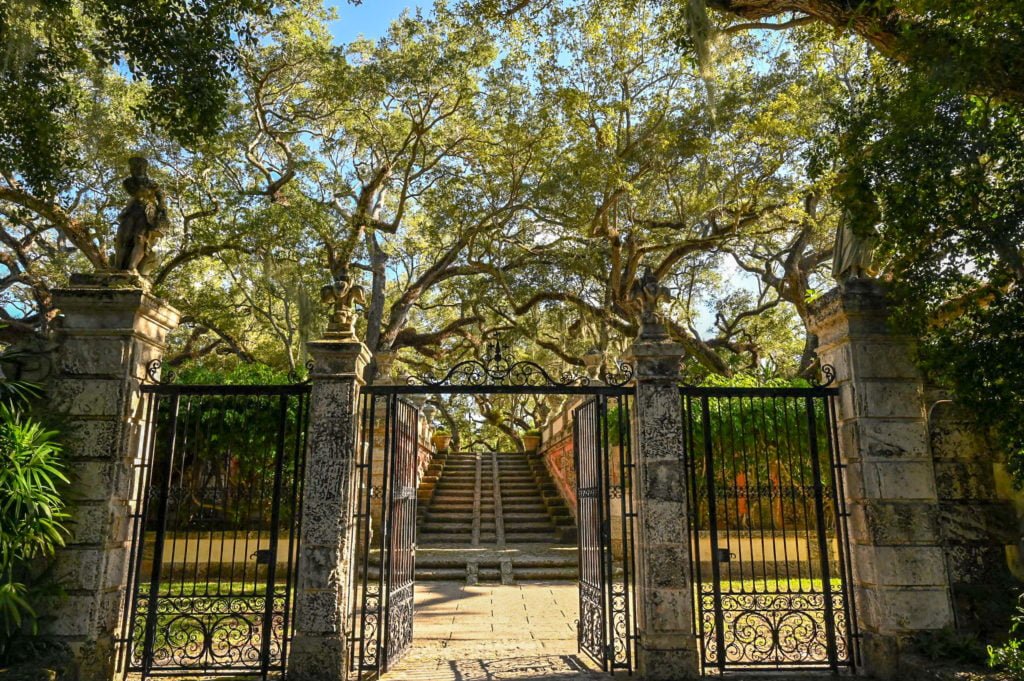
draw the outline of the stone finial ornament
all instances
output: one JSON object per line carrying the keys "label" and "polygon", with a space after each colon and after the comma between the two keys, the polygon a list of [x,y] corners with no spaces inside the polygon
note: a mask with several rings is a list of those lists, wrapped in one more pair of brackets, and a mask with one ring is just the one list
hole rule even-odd
{"label": "stone finial ornament", "polygon": [[148,162],[145,157],[136,156],[129,159],[130,176],[123,180],[122,186],[131,197],[118,217],[118,227],[115,243],[115,250],[112,266],[113,270],[146,277],[154,268],[153,246],[169,225],[163,192],[159,185],[148,176]]}
{"label": "stone finial ornament", "polygon": [[644,269],[642,276],[633,283],[630,292],[631,297],[635,304],[639,304],[641,316],[641,330],[640,337],[650,339],[662,339],[668,336],[665,326],[665,319],[659,309],[661,303],[669,300],[670,290],[662,284],[649,266]]}
{"label": "stone finial ornament", "polygon": [[365,305],[365,293],[363,287],[353,282],[349,275],[347,266],[341,265],[333,268],[333,282],[321,288],[321,301],[326,304],[333,304],[334,308],[328,326],[327,332],[331,336],[345,340],[358,340],[355,331],[355,325],[357,317],[355,305]]}

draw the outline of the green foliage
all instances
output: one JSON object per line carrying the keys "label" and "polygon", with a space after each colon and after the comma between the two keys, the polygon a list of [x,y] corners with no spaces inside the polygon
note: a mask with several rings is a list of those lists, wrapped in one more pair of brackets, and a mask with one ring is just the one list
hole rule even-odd
{"label": "green foliage", "polygon": [[913,640],[913,646],[919,654],[931,660],[973,664],[984,664],[988,657],[985,646],[974,633],[959,630],[954,627],[949,626],[939,629],[922,632],[916,635]]}
{"label": "green foliage", "polygon": [[233,94],[239,41],[251,40],[251,21],[268,15],[275,4],[269,0],[217,0],[209,3],[196,0],[47,0],[40,2],[7,2],[0,4],[0,150],[0,165],[8,175],[22,177],[26,185],[47,194],[66,185],[66,173],[83,161],[75,156],[73,119],[87,108],[88,94],[81,88],[106,67],[118,66],[146,84],[147,92],[132,114],[164,128],[175,139],[188,143],[221,129]]}
{"label": "green foliage", "polygon": [[920,356],[932,379],[953,389],[959,402],[974,409],[983,423],[995,430],[1019,485],[1024,483],[1024,394],[1018,389],[1024,379],[1024,327],[1020,323],[1024,309],[1024,123],[1024,104],[976,96],[968,90],[971,82],[964,73],[949,73],[937,80],[933,75],[880,64],[854,107],[836,115],[845,132],[838,150],[862,180],[847,203],[853,213],[865,207],[881,211],[880,261],[890,278],[896,326],[921,337]]}
{"label": "green foliage", "polygon": [[40,601],[54,597],[57,590],[47,574],[39,569],[41,560],[52,556],[56,548],[63,546],[67,531],[65,524],[68,518],[61,488],[67,482],[56,433],[25,417],[9,404],[0,404],[0,660],[12,654],[12,643],[25,633],[35,634],[38,615],[37,606]]}
{"label": "green foliage", "polygon": [[1017,613],[1012,619],[1010,630],[1010,638],[1004,643],[1000,645],[991,645],[987,647],[989,666],[1008,672],[1015,681],[1024,680],[1024,640],[1016,636],[1024,626],[1024,605],[1018,601]]}
{"label": "green foliage", "polygon": [[200,385],[220,384],[227,385],[268,385],[285,384],[290,382],[287,373],[262,363],[255,362],[251,363],[243,362],[231,358],[227,361],[222,363],[213,363],[209,362],[192,364],[175,375],[174,381],[181,384]]}

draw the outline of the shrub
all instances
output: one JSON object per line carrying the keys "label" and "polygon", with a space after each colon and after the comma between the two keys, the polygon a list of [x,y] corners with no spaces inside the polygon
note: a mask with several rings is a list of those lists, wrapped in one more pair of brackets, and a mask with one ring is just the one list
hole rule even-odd
{"label": "shrub", "polygon": [[1024,626],[1024,608],[1018,599],[1017,614],[1012,617],[1012,623],[1010,629],[1011,638],[1003,644],[998,646],[988,645],[989,666],[1005,670],[1013,679],[1024,681],[1024,640],[1015,636]]}
{"label": "shrub", "polygon": [[63,545],[67,530],[64,523],[68,519],[60,487],[67,481],[55,432],[46,429],[39,423],[20,414],[15,404],[0,402],[0,661],[11,657],[13,644],[22,634],[36,634],[38,622],[37,604],[57,591],[45,571],[39,569],[38,561],[52,556],[56,548]]}

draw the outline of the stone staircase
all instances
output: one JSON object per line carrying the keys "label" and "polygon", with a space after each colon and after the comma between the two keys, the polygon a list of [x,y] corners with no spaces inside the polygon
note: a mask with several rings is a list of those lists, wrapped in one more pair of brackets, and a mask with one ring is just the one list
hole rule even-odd
{"label": "stone staircase", "polygon": [[532,580],[574,580],[577,576],[577,559],[574,546],[576,535],[573,518],[540,460],[518,453],[453,453],[443,460],[436,460],[424,476],[418,493],[419,521],[417,536],[417,580],[465,580],[470,583],[483,582],[511,583]]}

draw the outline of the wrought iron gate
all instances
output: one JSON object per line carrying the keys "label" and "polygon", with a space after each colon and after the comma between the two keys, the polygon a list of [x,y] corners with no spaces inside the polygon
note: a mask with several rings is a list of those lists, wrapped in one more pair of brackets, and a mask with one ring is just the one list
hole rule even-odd
{"label": "wrought iron gate", "polygon": [[577,518],[579,550],[579,609],[578,638],[580,650],[592,658],[605,671],[632,671],[635,651],[635,596],[632,498],[631,487],[634,466],[631,454],[629,399],[626,395],[613,396],[600,395],[589,399],[574,410],[574,450],[577,479]]}
{"label": "wrought iron gate", "polygon": [[362,459],[358,462],[357,557],[355,576],[350,668],[360,680],[377,678],[402,656],[412,643],[415,558],[416,499],[419,408],[395,394],[378,395],[370,386],[362,396],[362,420],[360,432]]}
{"label": "wrought iron gate", "polygon": [[295,573],[305,431],[308,408],[308,385],[266,386],[201,386],[147,385],[142,388],[144,399],[143,455],[136,464],[131,532],[130,590],[120,645],[119,669],[145,676],[225,673],[266,675],[285,671]]}
{"label": "wrought iron gate", "polygon": [[350,632],[350,669],[356,678],[369,681],[386,672],[410,646],[413,632],[413,598],[419,410],[406,399],[436,395],[561,395],[590,400],[577,413],[576,439],[580,510],[580,647],[607,670],[633,670],[636,640],[633,542],[631,404],[634,388],[624,386],[633,378],[632,368],[623,363],[607,370],[601,384],[567,371],[555,377],[533,362],[517,361],[496,342],[478,359],[459,361],[440,378],[429,375],[413,377],[405,384],[368,385],[361,393],[360,459],[357,465],[358,484],[356,550]]}
{"label": "wrought iron gate", "polygon": [[782,668],[826,668],[834,670],[854,665],[856,626],[853,609],[842,476],[839,462],[832,388],[685,388],[681,389],[686,442],[685,458],[690,474],[690,510],[696,618],[702,642],[702,663],[705,669]]}

